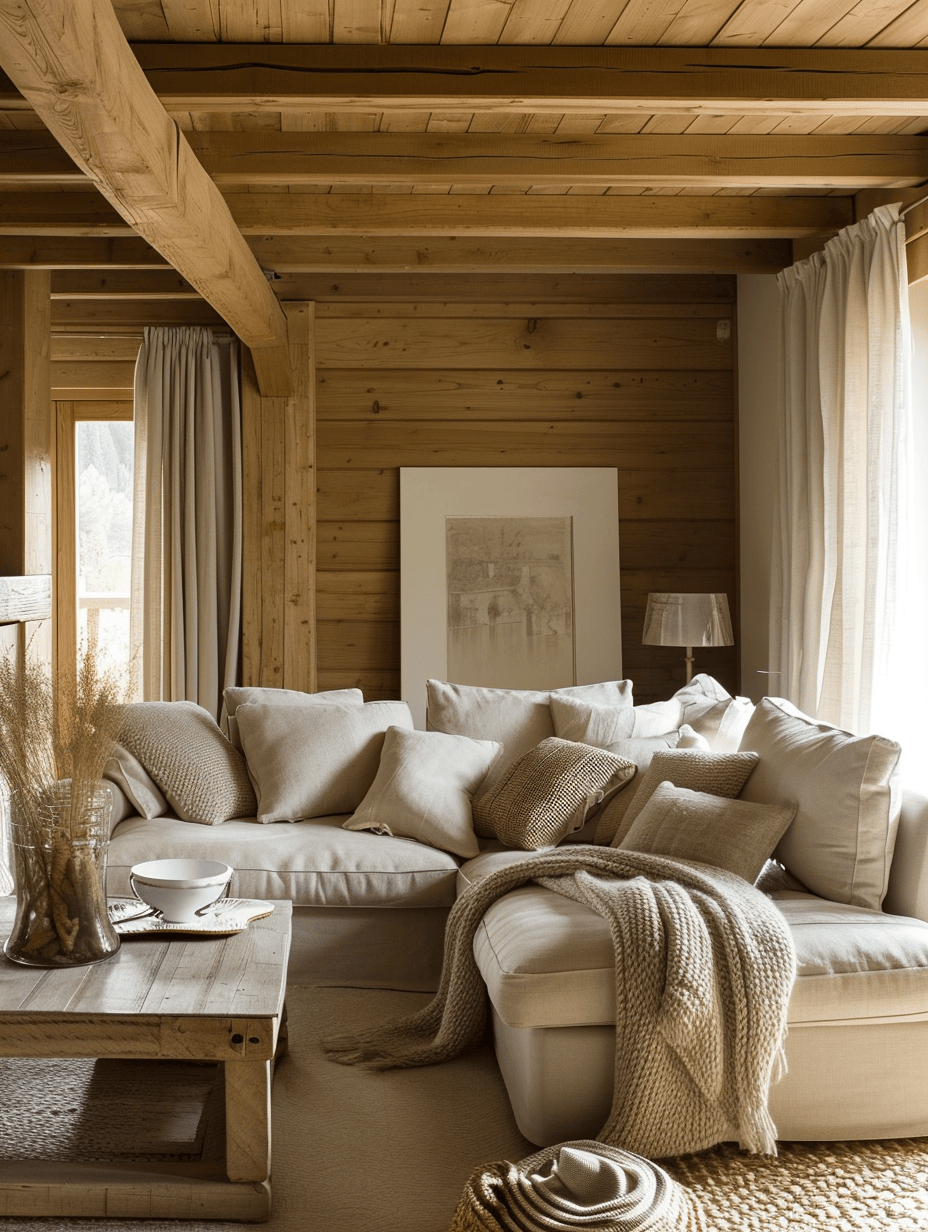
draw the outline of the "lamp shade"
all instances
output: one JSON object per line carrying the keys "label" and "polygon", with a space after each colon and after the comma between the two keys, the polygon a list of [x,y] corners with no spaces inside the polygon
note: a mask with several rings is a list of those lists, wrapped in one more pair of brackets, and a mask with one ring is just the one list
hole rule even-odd
{"label": "lamp shade", "polygon": [[704,647],[732,645],[734,643],[727,594],[650,593],[648,599],[642,642],[646,645]]}

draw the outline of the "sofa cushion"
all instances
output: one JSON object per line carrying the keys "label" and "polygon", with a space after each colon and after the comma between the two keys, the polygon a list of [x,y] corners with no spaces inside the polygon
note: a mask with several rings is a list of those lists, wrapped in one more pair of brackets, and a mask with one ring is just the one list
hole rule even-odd
{"label": "sofa cushion", "polygon": [[219,824],[229,819],[255,815],[255,795],[243,756],[226,738],[211,715],[203,708],[190,701],[155,701],[128,704],[124,707],[118,742],[136,758],[155,782],[179,818],[208,825]]}
{"label": "sofa cushion", "polygon": [[711,676],[700,673],[674,695],[682,707],[682,721],[693,727],[695,731],[707,738],[711,750],[717,752],[732,752],[738,749],[744,731],[754,709],[753,703],[747,697],[733,697]]}
{"label": "sofa cushion", "polygon": [[776,856],[811,892],[836,902],[879,909],[886,891],[901,804],[896,772],[901,751],[898,743],[873,735],[859,737],[807,716],[783,699],[765,698],[758,704],[742,736],[741,749],[757,751],[760,761],[741,794],[744,799],[764,803],[784,803],[796,799],[798,806],[795,818],[778,845]]}
{"label": "sofa cushion", "polygon": [[293,821],[353,811],[359,806],[377,774],[385,733],[390,726],[413,727],[412,718],[407,703],[399,701],[380,701],[361,705],[328,703],[290,705],[259,703],[240,704],[236,715],[247,764],[258,794],[257,820],[262,823]]}
{"label": "sofa cushion", "polygon": [[630,738],[634,727],[635,708],[628,705],[608,706],[573,697],[552,694],[549,702],[555,735],[563,739],[589,744],[604,749],[611,749],[616,742]]}
{"label": "sofa cushion", "polygon": [[127,876],[133,864],[170,854],[177,857],[221,860],[234,868],[230,892],[235,896],[265,899],[291,899],[296,906],[348,908],[355,907],[409,908],[448,907],[454,902],[458,862],[447,852],[406,840],[343,830],[344,814],[307,820],[290,825],[258,826],[246,820],[230,821],[218,828],[199,827],[168,817],[157,819],[128,818],[117,825],[110,844],[107,869],[108,893],[115,895],[131,895]]}
{"label": "sofa cushion", "polygon": [[115,743],[111,757],[105,763],[104,777],[117,785],[125,795],[132,806],[131,810],[141,816],[150,818],[160,816],[168,812],[168,804],[157,785],[150,777],[136,757],[121,745]]}
{"label": "sofa cushion", "polygon": [[503,745],[503,751],[480,790],[487,790],[506,767],[545,739],[555,735],[549,699],[553,695],[573,697],[613,706],[632,706],[632,683],[626,680],[568,687],[552,691],[498,689],[456,684],[430,679],[427,683],[427,729],[498,741]]}
{"label": "sofa cushion", "polygon": [[617,755],[628,758],[636,764],[637,773],[624,788],[606,803],[596,817],[595,842],[600,845],[610,845],[620,829],[624,834],[624,817],[655,754],[675,748],[679,739],[679,732],[669,732],[660,736],[643,738],[637,737],[615,743],[610,749]]}
{"label": "sofa cushion", "polygon": [[758,763],[757,755],[744,752],[728,754],[717,754],[698,749],[672,749],[655,752],[647,770],[641,778],[618,826],[610,846],[619,847],[635,819],[644,807],[659,784],[666,781],[674,785],[727,798],[735,798]]}
{"label": "sofa cushion", "polygon": [[589,813],[607,797],[622,788],[636,773],[635,763],[590,745],[549,737],[508,767],[489,789],[474,801],[474,818],[480,832],[493,834],[508,846],[530,850],[558,843],[566,834],[582,828]]}
{"label": "sofa cushion", "polygon": [[228,686],[223,693],[228,725],[229,739],[237,748],[242,749],[236,716],[237,707],[251,703],[274,705],[307,705],[327,703],[362,705],[364,701],[363,692],[357,688],[349,688],[312,693],[294,690],[271,687],[243,686]]}
{"label": "sofa cushion", "polygon": [[676,787],[671,782],[662,782],[655,789],[618,846],[625,849],[699,862],[730,871],[753,883],[765,865],[776,844],[795,814],[795,806],[763,805]]}
{"label": "sofa cushion", "polygon": [[[615,1021],[616,1001],[613,948],[607,923],[587,906],[538,885],[526,885],[506,895],[488,908],[475,936],[474,953],[494,1006],[505,1022],[514,1027],[546,1027],[611,1024]],[[789,1003],[788,1022],[792,1028],[813,1023],[858,1023],[883,1020],[928,1020],[928,923],[834,903],[809,895],[786,892],[772,896],[791,928],[797,956],[797,977]],[[459,879],[478,876],[472,867],[481,862],[485,875],[505,853],[495,853],[494,857],[480,857],[461,868]]]}
{"label": "sofa cushion", "polygon": [[439,732],[422,732],[391,726],[386,732],[378,770],[373,783],[353,816],[344,823],[345,828],[408,837],[466,858],[476,856],[480,850],[473,827],[472,798],[502,746],[498,743]]}

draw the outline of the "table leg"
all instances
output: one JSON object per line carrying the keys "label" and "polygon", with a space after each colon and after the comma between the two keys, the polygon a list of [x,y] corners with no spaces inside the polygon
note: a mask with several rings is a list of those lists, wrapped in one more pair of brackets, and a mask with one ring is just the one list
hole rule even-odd
{"label": "table leg", "polygon": [[271,1061],[230,1060],[223,1063],[225,1070],[226,1170],[229,1181],[264,1181],[270,1176],[271,1129]]}

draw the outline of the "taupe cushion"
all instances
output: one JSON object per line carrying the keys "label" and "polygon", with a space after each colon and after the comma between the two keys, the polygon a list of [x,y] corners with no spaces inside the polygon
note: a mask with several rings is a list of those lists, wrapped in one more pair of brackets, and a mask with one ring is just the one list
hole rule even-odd
{"label": "taupe cushion", "polygon": [[387,728],[391,726],[413,727],[409,706],[402,701],[382,701],[362,705],[326,703],[289,705],[260,703],[240,704],[236,713],[244,751],[257,794],[257,820],[262,823],[290,821],[355,811],[374,781]]}
{"label": "taupe cushion", "polygon": [[661,782],[634,820],[619,847],[625,849],[703,863],[731,871],[753,884],[795,813],[795,806],[755,804],[676,787],[671,782]]}
{"label": "taupe cushion", "polygon": [[236,714],[238,706],[250,703],[274,705],[306,705],[327,703],[362,705],[364,700],[362,691],[356,687],[312,693],[281,688],[249,686],[228,686],[223,692],[230,740],[238,749],[242,747],[239,735]]}
{"label": "taupe cushion", "polygon": [[344,823],[345,828],[406,837],[469,858],[478,855],[479,845],[473,828],[472,798],[502,746],[498,742],[473,740],[467,737],[438,732],[424,732],[391,726],[386,732],[378,770],[373,783],[353,816]]}
{"label": "taupe cushion", "polygon": [[168,810],[168,804],[158,787],[135,756],[121,745],[115,743],[111,757],[105,763],[104,777],[117,785],[128,799],[135,813],[140,816],[150,818],[164,815]]}
{"label": "taupe cushion", "polygon": [[757,706],[742,737],[741,748],[754,750],[761,756],[758,766],[742,793],[744,799],[765,803],[799,802],[795,818],[778,845],[776,856],[809,890],[825,898],[852,905],[879,908],[885,895],[902,801],[896,775],[901,749],[896,742],[874,735],[856,736],[805,715],[784,699],[764,698]]}
{"label": "taupe cushion", "polygon": [[593,746],[549,737],[508,767],[492,786],[474,802],[475,827],[479,833],[493,835],[508,846],[528,850],[558,843],[566,834],[582,827],[590,811],[609,795],[623,787],[636,773],[635,763]]}
{"label": "taupe cushion", "polygon": [[595,842],[600,845],[610,845],[617,832],[622,828],[625,814],[655,753],[675,748],[679,739],[679,732],[668,732],[661,736],[645,738],[633,738],[617,743],[609,750],[634,762],[637,768],[637,773],[626,786],[606,803],[596,817]]}
{"label": "taupe cushion", "polygon": [[128,873],[135,863],[164,856],[221,860],[234,868],[230,892],[233,896],[263,899],[291,899],[295,906],[347,908],[360,907],[405,908],[449,907],[454,901],[458,861],[449,853],[408,840],[343,830],[344,814],[285,825],[259,826],[248,820],[235,820],[215,828],[197,827],[170,817],[149,820],[129,817],[117,825],[109,848],[107,878],[109,894],[129,895]]}
{"label": "taupe cushion", "polygon": [[218,824],[230,819],[254,815],[256,800],[243,756],[225,737],[207,710],[187,701],[133,703],[125,706],[118,741],[136,758],[155,782],[179,818],[208,825]]}
{"label": "taupe cushion", "polygon": [[619,848],[634,821],[660,783],[667,781],[676,786],[727,798],[736,798],[758,761],[757,755],[745,752],[717,754],[696,749],[674,749],[655,753],[635,792],[610,845]]}

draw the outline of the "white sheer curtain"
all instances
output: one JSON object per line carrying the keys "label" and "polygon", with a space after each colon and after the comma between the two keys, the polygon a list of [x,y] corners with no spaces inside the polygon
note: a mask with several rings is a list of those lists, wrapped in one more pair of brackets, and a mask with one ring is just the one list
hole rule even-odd
{"label": "white sheer curtain", "polygon": [[894,733],[901,693],[912,684],[907,678],[907,504],[911,495],[911,422],[910,339],[903,225],[897,206],[884,206],[831,240],[824,249],[780,274],[784,367],[780,430],[779,487],[775,518],[771,607],[771,688],[810,714],[853,731]]}
{"label": "white sheer curtain", "polygon": [[135,379],[135,484],[131,621],[133,652],[140,656],[140,694],[147,700],[192,700],[220,717],[223,687],[237,682],[241,604],[241,415],[237,341],[200,327],[145,328]]}

